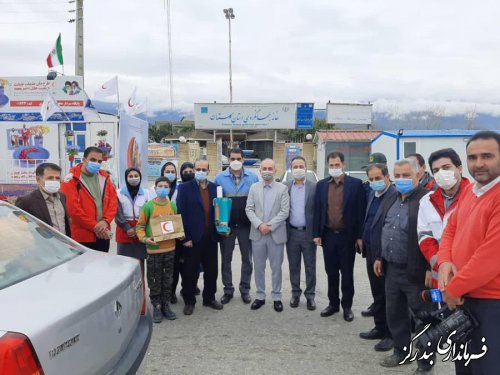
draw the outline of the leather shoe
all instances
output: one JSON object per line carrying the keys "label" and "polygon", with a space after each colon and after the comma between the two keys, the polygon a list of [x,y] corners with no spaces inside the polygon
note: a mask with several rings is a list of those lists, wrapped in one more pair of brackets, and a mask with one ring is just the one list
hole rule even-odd
{"label": "leather shoe", "polygon": [[383,352],[392,350],[394,346],[394,342],[392,338],[388,338],[386,337],[374,346],[375,351]]}
{"label": "leather shoe", "polygon": [[375,304],[371,304],[367,309],[361,312],[361,315],[364,317],[373,317],[374,315],[373,309],[374,305]]}
{"label": "leather shoe", "polygon": [[274,310],[277,312],[282,312],[283,310],[283,305],[281,301],[274,301]]}
{"label": "leather shoe", "polygon": [[349,322],[353,321],[354,317],[354,315],[351,309],[349,308],[345,308],[343,313],[344,319],[345,321]]}
{"label": "leather shoe", "polygon": [[224,294],[221,299],[221,303],[224,304],[226,304],[230,302],[230,301],[233,297],[233,295],[224,293]]}
{"label": "leather shoe", "polygon": [[203,306],[211,307],[213,309],[217,310],[221,310],[223,309],[223,305],[217,301],[215,300],[214,300],[207,302],[203,302]]}
{"label": "leather shoe", "polygon": [[325,309],[321,311],[320,316],[323,317],[328,317],[340,311],[338,307],[336,308],[330,305],[328,305]]}
{"label": "leather shoe", "polygon": [[263,300],[255,299],[251,306],[251,310],[256,310],[263,306],[265,303],[265,301]]}
{"label": "leather shoe", "polygon": [[194,305],[185,305],[184,309],[183,310],[184,315],[192,315],[194,311]]}
{"label": "leather shoe", "polygon": [[299,306],[299,299],[300,301],[299,297],[295,297],[295,296],[291,298],[290,303],[290,307],[295,308]]}
{"label": "leather shoe", "polygon": [[362,332],[358,335],[362,338],[368,340],[382,339],[384,336],[384,332],[382,332],[376,328],[374,328],[371,330],[366,332]]}
{"label": "leather shoe", "polygon": [[307,299],[307,309],[311,311],[314,311],[316,308],[316,304],[314,300],[315,299]]}
{"label": "leather shoe", "polygon": [[249,304],[251,302],[251,298],[249,294],[248,293],[246,294],[242,294],[241,297],[242,299],[245,304]]}

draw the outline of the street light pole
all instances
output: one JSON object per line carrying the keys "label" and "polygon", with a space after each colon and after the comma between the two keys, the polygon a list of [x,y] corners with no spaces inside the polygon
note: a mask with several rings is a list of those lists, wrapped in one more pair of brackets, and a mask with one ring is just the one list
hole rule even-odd
{"label": "street light pole", "polygon": [[[228,19],[229,25],[229,83],[230,99],[230,103],[232,103],[232,63],[231,42],[231,20],[235,18],[234,11],[233,13],[233,8],[223,9],[225,16],[225,18]],[[230,144],[232,148],[233,146],[233,135],[232,128],[230,128]]]}

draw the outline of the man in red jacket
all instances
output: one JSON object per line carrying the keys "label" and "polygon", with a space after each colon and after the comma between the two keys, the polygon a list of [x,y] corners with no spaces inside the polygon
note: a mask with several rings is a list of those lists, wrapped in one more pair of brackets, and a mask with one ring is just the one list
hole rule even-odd
{"label": "man in red jacket", "polygon": [[470,183],[467,178],[462,177],[462,163],[458,154],[451,147],[433,152],[429,158],[429,166],[439,187],[437,190],[429,193],[421,199],[417,226],[419,245],[422,253],[428,262],[431,268],[426,278],[426,287],[438,288],[438,273],[437,256],[442,235],[444,230],[451,215],[456,209],[460,199],[466,190]]}
{"label": "man in red jacket", "polygon": [[469,171],[475,181],[471,188],[467,188],[456,211],[451,217],[443,234],[438,255],[439,273],[439,287],[443,292],[444,300],[451,309],[462,304],[477,320],[480,326],[472,332],[471,343],[468,349],[469,354],[485,354],[479,359],[471,360],[472,374],[498,374],[498,360],[500,356],[500,263],[500,133],[492,131],[481,131],[472,136],[467,144],[467,162]]}
{"label": "man in red jacket", "polygon": [[71,221],[71,228],[72,238],[85,246],[98,251],[108,252],[112,233],[110,227],[117,210],[117,197],[116,190],[107,172],[100,169],[103,158],[103,152],[97,147],[88,147],[84,152],[83,162],[72,168],[62,184],[60,189],[67,195],[67,208]]}

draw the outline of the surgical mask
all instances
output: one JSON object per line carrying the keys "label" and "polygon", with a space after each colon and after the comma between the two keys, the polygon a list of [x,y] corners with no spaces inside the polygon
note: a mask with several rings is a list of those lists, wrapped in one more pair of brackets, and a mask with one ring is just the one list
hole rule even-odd
{"label": "surgical mask", "polygon": [[177,176],[176,177],[176,173],[170,172],[171,173],[167,173],[164,175],[170,182],[174,182],[175,181]]}
{"label": "surgical mask", "polygon": [[60,188],[60,181],[52,180],[48,180],[44,182],[44,189],[47,193],[52,194],[54,194],[58,192]]}
{"label": "surgical mask", "polygon": [[297,168],[292,170],[292,174],[295,179],[300,180],[304,179],[306,176],[306,171],[303,169]]}
{"label": "surgical mask", "polygon": [[128,183],[132,186],[135,187],[139,185],[141,181],[140,177],[131,177],[127,179]]}
{"label": "surgical mask", "polygon": [[89,161],[86,167],[86,169],[89,173],[94,174],[98,173],[101,167],[101,164],[97,162],[95,162]]}
{"label": "surgical mask", "polygon": [[409,178],[400,178],[395,180],[395,186],[398,191],[402,194],[406,194],[412,192],[415,188],[413,184],[413,180]]}
{"label": "surgical mask", "polygon": [[383,191],[386,187],[386,181],[384,180],[380,180],[376,181],[371,181],[369,182],[370,188],[374,191],[379,192]]}
{"label": "surgical mask", "polygon": [[273,172],[265,171],[263,172],[261,172],[261,176],[264,181],[268,182],[273,180],[274,176]]}
{"label": "surgical mask", "polygon": [[156,189],[156,193],[159,198],[163,199],[167,197],[169,197],[168,196],[170,192],[170,188],[161,187],[157,187]]}
{"label": "surgical mask", "polygon": [[193,180],[194,178],[194,173],[183,173],[182,175],[181,173],[181,178],[183,182],[187,182]]}
{"label": "surgical mask", "polygon": [[235,171],[238,171],[242,169],[243,164],[242,162],[237,160],[234,160],[230,162],[230,168]]}
{"label": "surgical mask", "polygon": [[196,171],[195,174],[195,179],[200,182],[205,181],[207,178],[207,172],[203,171]]}
{"label": "surgical mask", "polygon": [[330,168],[329,171],[329,175],[334,178],[342,176],[344,172],[343,171],[340,167],[339,169],[334,168]]}
{"label": "surgical mask", "polygon": [[453,170],[445,170],[441,169],[436,173],[434,175],[436,182],[442,189],[447,190],[448,190],[454,187],[458,181]]}

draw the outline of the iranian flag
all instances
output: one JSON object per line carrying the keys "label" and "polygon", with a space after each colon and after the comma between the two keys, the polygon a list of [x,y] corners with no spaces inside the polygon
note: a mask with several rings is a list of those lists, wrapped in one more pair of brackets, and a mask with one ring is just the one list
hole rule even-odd
{"label": "iranian flag", "polygon": [[59,34],[56,43],[54,47],[47,58],[47,64],[49,68],[51,68],[58,65],[63,65],[63,58],[62,49],[61,38],[61,34]]}

